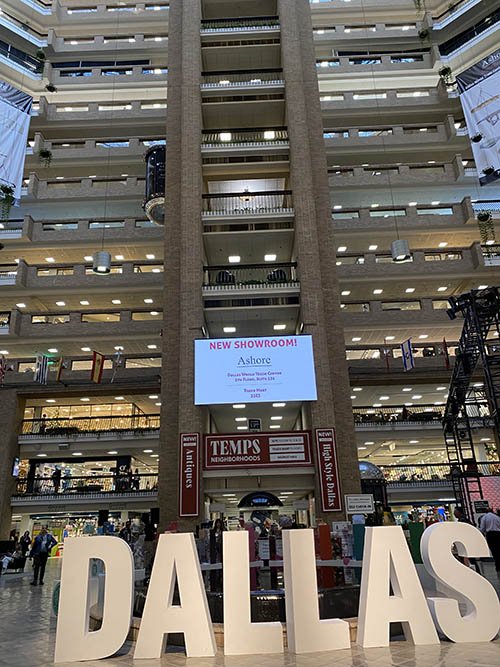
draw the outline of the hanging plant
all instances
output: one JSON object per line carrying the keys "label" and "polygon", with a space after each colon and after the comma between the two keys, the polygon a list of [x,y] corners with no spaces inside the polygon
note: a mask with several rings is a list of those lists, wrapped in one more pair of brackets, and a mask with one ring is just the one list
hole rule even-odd
{"label": "hanging plant", "polygon": [[51,83],[50,83],[46,85],[45,90],[47,90],[49,92],[57,92],[57,89],[55,85]]}
{"label": "hanging plant", "polygon": [[471,141],[475,143],[479,143],[482,139],[482,134],[478,133],[471,137]]}
{"label": "hanging plant", "polygon": [[487,176],[493,174],[495,171],[495,169],[491,166],[488,167],[482,170],[482,173]]}
{"label": "hanging plant", "polygon": [[42,49],[38,49],[35,54],[35,56],[38,60],[43,61],[47,60],[46,59],[46,55],[45,53]]}
{"label": "hanging plant", "polygon": [[39,162],[43,164],[46,168],[50,167],[52,160],[53,155],[51,151],[47,149],[41,149],[38,153],[38,158]]}
{"label": "hanging plant", "polygon": [[493,219],[491,213],[488,211],[483,211],[478,214],[477,217],[478,226],[480,234],[481,244],[484,245],[488,244],[488,242],[495,241],[495,231]]}
{"label": "hanging plant", "polygon": [[423,41],[430,38],[430,31],[429,29],[426,29],[419,31],[418,35],[419,39]]}
{"label": "hanging plant", "polygon": [[446,85],[450,85],[453,83],[452,72],[451,68],[447,66],[442,68],[438,71],[438,74],[443,81]]}
{"label": "hanging plant", "polygon": [[10,215],[10,211],[13,204],[15,200],[14,195],[14,188],[5,184],[0,184],[0,191],[1,213],[3,221],[9,220]]}

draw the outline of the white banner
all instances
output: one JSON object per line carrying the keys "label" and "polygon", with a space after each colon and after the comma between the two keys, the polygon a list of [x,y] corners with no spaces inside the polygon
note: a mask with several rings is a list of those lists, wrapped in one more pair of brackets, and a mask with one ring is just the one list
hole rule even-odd
{"label": "white banner", "polygon": [[500,177],[500,49],[461,73],[456,78],[459,88],[461,101],[472,145],[473,152],[481,186]]}
{"label": "white banner", "polygon": [[317,400],[312,340],[311,335],[251,338],[201,339],[195,341],[195,405],[260,402]]}
{"label": "white banner", "polygon": [[2,130],[0,136],[0,184],[4,184],[14,188],[14,196],[17,201],[21,196],[22,182],[31,112],[33,98],[21,91],[0,80],[0,126]]}

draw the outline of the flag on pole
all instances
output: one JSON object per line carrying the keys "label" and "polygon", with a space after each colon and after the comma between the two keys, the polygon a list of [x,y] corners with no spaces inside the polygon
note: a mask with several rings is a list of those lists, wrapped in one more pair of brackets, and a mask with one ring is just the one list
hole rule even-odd
{"label": "flag on pole", "polygon": [[118,369],[122,364],[121,357],[121,350],[117,350],[114,355],[114,356],[112,364],[113,369],[111,381],[109,382],[113,383]]}
{"label": "flag on pole", "polygon": [[48,357],[41,353],[37,353],[36,358],[36,362],[34,376],[34,382],[46,385],[48,377]]}
{"label": "flag on pole", "polygon": [[450,367],[450,365],[449,354],[446,340],[443,337],[442,346],[445,363],[445,364],[447,371]]}
{"label": "flag on pole", "polygon": [[3,354],[0,360],[0,385],[3,384],[4,379],[6,371],[6,358]]}
{"label": "flag on pole", "polygon": [[92,382],[97,383],[101,383],[102,375],[104,367],[104,355],[101,354],[93,350],[93,360],[91,374],[91,378]]}
{"label": "flag on pole", "polygon": [[403,361],[404,369],[405,372],[409,370],[414,368],[414,359],[412,351],[411,339],[410,339],[401,344],[402,357]]}
{"label": "flag on pole", "polygon": [[62,370],[66,368],[66,366],[64,362],[64,357],[61,355],[58,362],[57,368],[57,372],[56,381],[59,382],[61,381]]}

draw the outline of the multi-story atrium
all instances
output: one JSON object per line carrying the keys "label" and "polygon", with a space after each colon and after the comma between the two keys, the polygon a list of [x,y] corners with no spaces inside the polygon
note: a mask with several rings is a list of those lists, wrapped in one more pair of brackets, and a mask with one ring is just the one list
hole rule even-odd
{"label": "multi-story atrium", "polygon": [[[4,0],[0,16],[2,80],[34,98],[19,205],[2,207],[0,283],[0,355],[4,356],[0,409],[3,437],[0,459],[0,521],[2,538],[48,523],[59,536],[69,525],[76,535],[97,520],[101,509],[117,524],[158,507],[161,527],[177,522],[186,529],[220,516],[233,525],[253,511],[240,502],[255,492],[279,499],[279,511],[307,525],[342,516],[338,511],[328,514],[321,496],[318,452],[302,466],[201,470],[199,507],[186,519],[178,509],[180,433],[214,434],[285,433],[335,428],[340,494],[360,492],[358,460],[380,467],[388,484],[388,502],[398,519],[416,510],[431,513],[455,501],[442,422],[463,319],[447,317],[448,298],[498,284],[500,187],[494,177],[482,186],[454,77],[496,50],[500,2],[393,1],[185,0],[181,2],[93,2],[85,0]],[[194,340],[312,335],[318,400],[194,405]],[[475,458],[488,474],[499,473],[498,440],[485,392],[483,372],[474,371],[469,399]],[[48,357],[48,383],[34,382],[37,353]],[[415,367],[405,372],[400,345],[411,339]],[[104,355],[101,382],[92,382],[93,352]],[[408,242],[407,262],[394,261],[393,241]],[[95,252],[104,252],[110,267],[100,276],[93,265]],[[493,327],[486,344],[492,354],[498,350]],[[477,216],[488,212],[487,230]]]}
{"label": "multi-story atrium", "polygon": [[[30,109],[27,144],[12,141],[7,111],[0,140],[0,564],[7,574],[26,553],[11,554],[23,534],[43,540],[46,525],[62,555],[66,537],[119,533],[133,548],[137,584],[150,574],[154,539],[161,533],[194,531],[213,621],[221,620],[222,530],[246,529],[257,540],[250,587],[278,598],[283,587],[283,528],[316,528],[319,583],[327,591],[320,602],[322,618],[330,618],[336,585],[348,597],[342,618],[356,616],[349,605],[358,599],[365,522],[403,524],[415,563],[421,564],[419,540],[426,525],[461,517],[477,524],[479,513],[500,508],[500,296],[500,167],[495,130],[499,95],[491,94],[499,51],[500,0],[95,0],[2,0],[0,12],[0,103]],[[29,618],[34,642],[49,631],[50,641],[18,654],[1,637],[0,645],[15,663],[43,665],[52,660],[47,597],[32,599],[19,616]],[[425,657],[423,664],[464,664],[466,651]],[[467,107],[476,65],[484,75],[474,108]],[[388,666],[416,659],[404,645],[386,657]],[[483,665],[497,663],[498,643],[482,646]],[[10,176],[17,151],[23,154],[24,174],[17,184]],[[133,614],[142,615],[145,594],[137,587]],[[5,626],[18,614],[2,603]],[[490,562],[477,570],[497,582]],[[15,572],[10,585],[21,590],[23,573]],[[50,563],[47,576],[57,579],[57,565]]]}

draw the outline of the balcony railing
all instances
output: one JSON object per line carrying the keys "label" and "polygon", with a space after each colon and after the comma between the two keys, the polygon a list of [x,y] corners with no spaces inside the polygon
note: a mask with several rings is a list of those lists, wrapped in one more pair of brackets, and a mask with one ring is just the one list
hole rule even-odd
{"label": "balcony railing", "polygon": [[20,66],[24,69],[40,78],[43,68],[43,63],[36,58],[21,50],[16,48],[9,44],[3,41],[0,41],[0,56],[3,56],[14,63]]}
{"label": "balcony railing", "polygon": [[[393,487],[410,485],[415,486],[440,486],[451,483],[453,473],[460,470],[456,465],[452,465],[445,463],[440,464],[406,465],[379,465],[388,484]],[[470,464],[463,472],[477,472],[483,476],[500,475],[500,462],[490,462],[484,463]],[[471,466],[475,466],[473,470]]]}
{"label": "balcony railing", "polygon": [[270,16],[268,17],[251,17],[231,18],[209,19],[202,19],[201,24],[201,33],[224,32],[231,32],[265,30],[276,30],[279,26],[279,16]]}
{"label": "balcony railing", "polygon": [[485,266],[491,266],[500,265],[500,244],[494,244],[490,245],[485,245],[481,246],[484,259]]}
{"label": "balcony railing", "polygon": [[45,438],[94,436],[103,433],[118,432],[123,433],[128,432],[135,436],[145,435],[158,430],[160,426],[160,415],[143,415],[128,416],[113,416],[74,418],[33,419],[23,420],[20,435],[25,439],[32,439]]}
{"label": "balcony railing", "polygon": [[78,476],[63,475],[59,480],[55,480],[50,477],[18,478],[14,496],[45,496],[55,498],[78,496],[94,497],[104,494],[131,494],[152,495],[157,492],[158,474],[131,474],[113,474]]}
{"label": "balcony railing", "polygon": [[219,71],[215,72],[202,72],[202,87],[210,88],[214,87],[257,86],[265,84],[283,84],[283,69],[279,69]]}
{"label": "balcony railing", "polygon": [[285,190],[281,191],[245,192],[221,194],[208,194],[202,195],[203,199],[203,215],[208,216],[214,215],[239,216],[266,214],[272,214],[293,213],[292,191]]}
{"label": "balcony railing", "polygon": [[[444,415],[445,405],[443,400],[443,405],[393,406],[386,406],[377,408],[367,407],[359,407],[353,408],[354,420],[355,424],[377,425],[386,424],[417,424],[419,425],[433,423],[437,426],[441,427],[441,422]],[[479,419],[479,426],[486,426],[489,422],[490,417],[488,405],[485,403],[472,403],[467,405],[467,413],[471,421],[477,423]]]}
{"label": "balcony railing", "polygon": [[246,289],[266,287],[273,288],[285,286],[294,286],[298,284],[297,263],[268,263],[266,264],[242,265],[236,266],[232,265],[204,267],[204,282],[203,287],[213,287],[219,289],[228,289],[241,288]]}
{"label": "balcony railing", "polygon": [[278,128],[257,128],[249,130],[232,130],[204,131],[202,138],[202,148],[223,147],[247,147],[256,146],[260,147],[269,145],[274,146],[283,146],[288,145],[288,133],[287,128],[280,127]]}

